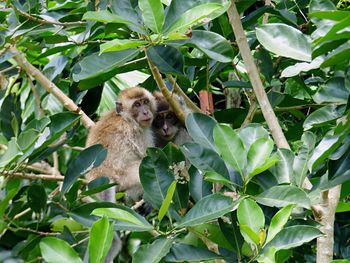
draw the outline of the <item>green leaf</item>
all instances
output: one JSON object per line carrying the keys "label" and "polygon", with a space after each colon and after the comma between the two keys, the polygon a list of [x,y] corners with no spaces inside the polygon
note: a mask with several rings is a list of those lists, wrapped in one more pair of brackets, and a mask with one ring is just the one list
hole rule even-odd
{"label": "green leaf", "polygon": [[279,161],[276,164],[276,165],[270,168],[271,173],[272,173],[277,180],[278,184],[289,183],[290,183],[294,181],[294,177],[293,164],[295,156],[293,152],[291,150],[282,148],[277,150],[277,153]]}
{"label": "green leaf", "polygon": [[201,20],[205,18],[211,14],[222,9],[223,6],[219,4],[213,3],[204,3],[206,4],[201,4],[194,7],[186,11],[172,23],[169,27],[165,29],[164,33],[167,34],[175,32],[179,32],[183,33],[184,32],[189,28]]}
{"label": "green leaf", "polygon": [[347,99],[349,95],[349,90],[346,89],[344,81],[344,78],[340,77],[333,77],[335,78],[331,78],[327,81],[326,85],[322,85],[316,93],[312,96],[315,102],[319,104],[326,103],[332,103],[345,104],[347,103]]}
{"label": "green leaf", "polygon": [[173,181],[169,187],[167,191],[166,197],[165,198],[160,208],[158,213],[158,217],[159,223],[160,223],[167,212],[169,208],[171,202],[173,198],[176,187],[176,181]]}
{"label": "green leaf", "polygon": [[286,67],[281,73],[281,77],[283,78],[287,78],[296,76],[300,74],[302,72],[308,72],[311,70],[320,68],[320,66],[324,61],[325,60],[324,57],[317,57],[314,59],[309,63],[307,62],[297,63],[291,66]]}
{"label": "green leaf", "polygon": [[148,148],[147,152],[147,156],[142,160],[140,167],[140,180],[144,190],[146,196],[148,201],[155,207],[159,209],[162,205],[165,199],[168,189],[174,180],[174,176],[169,168],[170,165],[168,161],[166,156],[162,150],[157,148]]}
{"label": "green leaf", "polygon": [[9,95],[5,97],[1,105],[0,117],[0,121],[1,131],[5,137],[10,141],[11,137],[15,136],[15,132],[12,127],[11,122],[15,119],[17,123],[17,126],[20,127],[22,122],[21,113],[21,108],[19,98],[12,94],[9,94]]}
{"label": "green leaf", "polygon": [[[263,171],[265,171],[260,167],[264,166],[265,170],[269,168],[271,166],[278,161],[277,157],[271,162],[267,162],[272,150],[274,145],[272,140],[269,138],[260,138],[251,145],[248,151],[247,159],[247,163],[248,177],[249,179],[253,177],[255,175]],[[270,165],[268,168],[266,165],[267,163]]]}
{"label": "green leaf", "polygon": [[263,212],[259,205],[253,200],[248,198],[246,198],[241,201],[238,207],[237,212],[237,216],[239,224],[248,226],[251,230],[258,234],[260,230],[264,228],[265,224],[265,217]]}
{"label": "green leaf", "polygon": [[257,202],[267,206],[283,207],[290,204],[295,204],[298,206],[310,209],[311,202],[309,198],[305,192],[299,188],[295,186],[289,185],[282,185],[278,186],[275,186],[271,188],[256,196],[256,200]]}
{"label": "green leaf", "polygon": [[93,263],[97,263],[104,262],[105,257],[106,257],[110,247],[111,247],[113,239],[113,233],[114,231],[112,223],[108,221],[107,217],[102,217],[101,219],[95,222],[92,226],[90,231],[90,235],[88,247],[89,255],[89,262]]}
{"label": "green leaf", "polygon": [[68,228],[70,232],[76,231],[80,231],[84,230],[84,226],[81,224],[70,218],[67,218],[61,217],[51,223],[51,231],[58,232],[63,232],[64,230],[64,228]]}
{"label": "green leaf", "polygon": [[156,263],[158,262],[169,253],[170,249],[172,245],[173,241],[171,238],[160,238],[156,240],[151,244],[148,244],[140,246],[139,248],[133,255],[132,263]]}
{"label": "green leaf", "polygon": [[0,168],[2,168],[14,161],[20,156],[23,155],[23,154],[18,145],[17,142],[16,138],[12,138],[8,144],[7,147],[7,149],[4,154],[0,156]]}
{"label": "green leaf", "polygon": [[224,215],[229,212],[234,210],[235,204],[231,197],[227,196],[217,193],[205,197],[198,201],[194,207],[189,211],[181,221],[177,228],[188,226],[193,226],[205,223],[218,218]]}
{"label": "green leaf", "polygon": [[245,149],[249,149],[252,143],[261,138],[269,138],[269,132],[260,124],[256,123],[252,123],[250,124],[249,124],[242,129],[239,130],[238,134],[244,143],[245,147]]}
{"label": "green leaf", "polygon": [[343,115],[345,111],[345,105],[327,105],[311,113],[305,120],[303,126],[304,130],[307,130],[312,128],[313,127],[317,127],[322,126],[328,123],[337,119]]}
{"label": "green leaf", "polygon": [[203,172],[209,171],[213,171],[223,176],[227,179],[230,178],[228,170],[225,163],[219,155],[214,151],[210,149],[206,148],[201,145],[197,143],[187,143],[179,147],[189,161],[197,168]]}
{"label": "green leaf", "polygon": [[191,232],[201,239],[208,240],[216,244],[220,247],[225,249],[229,251],[233,251],[233,247],[226,239],[224,234],[221,230],[219,226],[217,224],[209,223],[205,223],[207,224],[203,224],[195,226],[191,226],[190,229]]}
{"label": "green leaf", "polygon": [[325,41],[343,39],[347,39],[350,37],[350,33],[348,29],[350,24],[350,16],[347,16],[347,17],[343,19],[337,23],[333,25],[330,29],[323,37],[319,38],[314,41],[315,45],[317,45]]}
{"label": "green leaf", "polygon": [[142,13],[143,20],[146,26],[156,33],[161,33],[164,22],[164,11],[163,6],[160,0],[139,0],[138,3],[140,9]]}
{"label": "green leaf", "polygon": [[180,51],[173,47],[169,46],[158,45],[156,46],[152,46],[146,50],[148,57],[155,66],[163,73],[169,73],[173,74],[184,75],[184,58]]}
{"label": "green leaf", "polygon": [[119,51],[127,49],[135,48],[139,47],[148,43],[147,41],[138,40],[134,39],[115,39],[102,44],[101,44],[100,48],[100,52],[102,53],[114,51]]}
{"label": "green leaf", "polygon": [[179,46],[184,45],[192,47],[195,47],[200,50],[210,58],[217,61],[225,63],[231,62],[234,56],[233,50],[231,44],[223,37],[217,33],[203,30],[193,30],[192,35],[190,39],[169,42],[170,46],[171,45]]}
{"label": "green leaf", "polygon": [[348,11],[334,10],[329,10],[325,11],[315,11],[308,14],[309,17],[313,17],[323,19],[325,19],[339,21],[349,16],[349,12]]}
{"label": "green leaf", "polygon": [[321,231],[317,228],[312,226],[304,225],[296,225],[294,226],[286,227],[279,232],[272,241],[271,240],[265,248],[267,249],[274,246],[277,250],[294,248],[299,246],[305,243],[307,243],[314,239],[323,235]]}
{"label": "green leaf", "polygon": [[246,225],[240,225],[240,229],[241,233],[244,238],[244,239],[247,243],[252,244],[258,245],[260,241],[259,235],[248,226]]}
{"label": "green leaf", "polygon": [[297,186],[302,186],[305,179],[307,175],[308,169],[308,163],[312,155],[312,153],[314,149],[316,141],[316,137],[313,133],[306,131],[302,136],[301,140],[303,144],[302,145],[299,150],[298,154],[294,159],[293,168],[295,181]]}
{"label": "green leaf", "polygon": [[66,193],[68,190],[79,177],[85,174],[94,168],[98,166],[103,162],[107,155],[107,150],[103,146],[98,144],[99,145],[94,145],[89,147],[83,151],[71,162],[65,175],[61,191],[62,193]]}
{"label": "green leaf", "polygon": [[27,150],[35,143],[38,138],[40,134],[40,132],[34,129],[26,129],[26,130],[22,132],[19,134],[17,142],[20,149],[24,152]]}
{"label": "green leaf", "polygon": [[165,258],[164,258],[166,262],[195,262],[212,260],[219,259],[223,258],[223,257],[219,255],[204,248],[192,246],[192,245],[178,243],[174,243],[171,248],[169,254],[167,254]]}
{"label": "green leaf", "polygon": [[21,180],[17,178],[11,178],[6,184],[6,191],[4,195],[0,200],[0,217],[2,218],[6,210],[9,206],[11,201],[16,195],[19,192],[21,184]]}
{"label": "green leaf", "polygon": [[268,231],[268,233],[265,244],[269,243],[283,228],[288,221],[292,211],[295,206],[295,205],[292,204],[285,207],[280,210],[272,217],[270,225]]}
{"label": "green leaf", "polygon": [[43,257],[46,262],[51,263],[60,263],[64,262],[75,263],[82,263],[82,261],[79,257],[77,253],[66,241],[53,237],[44,237],[40,242],[40,249]]}
{"label": "green leaf", "polygon": [[190,135],[194,141],[203,146],[213,150],[216,151],[216,148],[214,143],[213,134],[214,127],[217,125],[217,122],[212,118],[204,114],[200,113],[191,113],[187,116],[186,121],[186,127]]}
{"label": "green leaf", "polygon": [[132,214],[122,209],[116,208],[97,208],[93,210],[91,214],[94,215],[102,217],[106,216],[106,217],[115,219],[119,220],[133,224],[138,225],[143,225],[143,222],[142,222],[136,217]]}
{"label": "green leaf", "polygon": [[27,201],[29,206],[34,212],[39,213],[45,210],[46,206],[47,196],[45,189],[43,185],[35,184],[34,184],[30,186],[27,191]]}
{"label": "green leaf", "polygon": [[84,58],[78,63],[74,66],[72,75],[75,82],[80,82],[79,86],[81,90],[82,89],[87,89],[95,87],[99,84],[104,82],[114,76],[118,72],[119,68],[127,62],[135,57],[139,54],[139,49],[129,49],[127,50],[119,51],[104,53],[100,55],[99,53],[94,53]]}
{"label": "green leaf", "polygon": [[233,183],[229,180],[227,179],[223,176],[217,173],[212,171],[209,171],[205,173],[204,178],[207,181],[216,183],[220,183],[224,185],[229,188],[229,189],[234,190]]}
{"label": "green leaf", "polygon": [[90,11],[86,12],[83,16],[83,20],[91,20],[106,23],[114,23],[129,24],[132,22],[121,17],[106,10],[101,10],[99,11]]}
{"label": "green leaf", "polygon": [[[328,54],[323,62],[320,66],[323,68],[340,65],[342,63],[346,63],[350,54],[350,45],[347,43],[345,43],[334,50]],[[335,42],[334,40],[331,42]]]}
{"label": "green leaf", "polygon": [[214,140],[218,150],[225,161],[238,171],[243,176],[243,169],[246,163],[246,154],[245,150],[244,145],[239,135],[228,126],[224,125],[217,125],[214,129]]}
{"label": "green leaf", "polygon": [[[298,30],[290,26],[283,24],[275,23],[277,24],[267,24],[260,27],[256,29],[256,35],[260,43],[268,50],[278,55],[304,61],[311,62],[311,46],[310,39],[305,35]],[[299,39],[296,43],[295,39]],[[280,43],[277,46],[276,43]]]}

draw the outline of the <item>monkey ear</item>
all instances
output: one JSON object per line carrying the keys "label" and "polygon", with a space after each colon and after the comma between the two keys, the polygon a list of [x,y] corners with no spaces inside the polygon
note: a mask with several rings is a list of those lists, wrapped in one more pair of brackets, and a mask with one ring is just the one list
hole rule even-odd
{"label": "monkey ear", "polygon": [[116,104],[116,111],[119,115],[123,109],[122,104],[122,103],[117,101]]}

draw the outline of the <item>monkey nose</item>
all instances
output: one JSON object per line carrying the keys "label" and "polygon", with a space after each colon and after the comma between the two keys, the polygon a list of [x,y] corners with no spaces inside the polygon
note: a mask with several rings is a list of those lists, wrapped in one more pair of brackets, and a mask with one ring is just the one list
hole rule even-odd
{"label": "monkey nose", "polygon": [[163,128],[162,128],[165,134],[167,134],[168,130],[168,127],[167,126],[163,126]]}

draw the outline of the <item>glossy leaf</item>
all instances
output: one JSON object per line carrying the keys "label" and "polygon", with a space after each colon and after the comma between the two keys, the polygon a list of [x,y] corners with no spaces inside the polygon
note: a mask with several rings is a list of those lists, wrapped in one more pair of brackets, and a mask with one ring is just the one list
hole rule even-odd
{"label": "glossy leaf", "polygon": [[281,148],[283,149],[277,149],[277,153],[279,161],[274,165],[276,166],[271,167],[270,170],[276,179],[279,184],[288,183],[294,182],[294,177],[293,164],[295,156],[293,152],[290,150]]}
{"label": "glossy leaf", "polygon": [[256,201],[260,204],[273,207],[273,206],[278,207],[283,207],[290,204],[293,204],[309,209],[311,204],[309,198],[305,192],[299,188],[291,185],[282,185],[278,186],[275,186],[271,188],[256,196]]}
{"label": "glossy leaf", "polygon": [[102,53],[114,51],[120,51],[122,50],[136,48],[147,44],[149,42],[140,40],[132,39],[114,39],[114,40],[103,43],[100,47],[100,52]]}
{"label": "glossy leaf", "polygon": [[83,19],[84,20],[90,20],[107,23],[117,23],[128,24],[132,23],[130,21],[123,18],[106,10],[101,10],[99,11],[89,11],[84,14]]}
{"label": "glossy leaf", "polygon": [[233,183],[229,180],[227,179],[223,176],[217,173],[212,171],[209,171],[205,173],[204,178],[207,181],[216,183],[220,183],[224,185],[229,188],[229,189],[234,190]]}
{"label": "glossy leaf", "polygon": [[189,189],[191,196],[194,200],[196,202],[197,202],[205,196],[212,194],[212,185],[211,183],[204,180],[204,176],[202,172],[199,171],[196,167],[192,166],[191,166],[188,172],[189,172],[190,178],[189,185]]}
{"label": "glossy leaf", "polygon": [[223,176],[227,179],[229,179],[229,173],[224,161],[222,159],[216,152],[210,149],[204,147],[199,144],[195,143],[186,143],[180,147],[180,148],[188,160],[197,168],[203,172],[213,171]]}
{"label": "glossy leaf", "polygon": [[308,72],[311,70],[320,68],[320,66],[324,61],[325,59],[322,57],[318,57],[314,59],[309,63],[307,62],[297,63],[291,66],[286,67],[281,73],[281,77],[287,78],[296,76],[303,72]]}
{"label": "glossy leaf", "polygon": [[260,229],[264,228],[265,224],[265,217],[263,212],[259,205],[254,201],[252,199],[246,198],[241,201],[238,207],[237,212],[237,216],[239,224],[248,226],[249,228],[257,234],[259,233]]}
{"label": "glossy leaf", "polygon": [[163,6],[160,0],[139,0],[138,3],[140,9],[142,13],[143,20],[146,26],[156,33],[161,33],[164,21],[164,11]]}
{"label": "glossy leaf", "polygon": [[[248,178],[252,178],[255,175],[263,171],[259,168],[265,165],[273,149],[274,144],[272,140],[268,138],[260,138],[251,145],[248,151],[247,160]],[[273,166],[274,162],[271,162],[270,161],[269,165]],[[279,161],[275,158],[275,162]],[[268,166],[265,170],[269,168]]]}
{"label": "glossy leaf", "polygon": [[158,45],[156,46],[151,46],[151,47],[147,49],[147,55],[148,57],[155,66],[163,73],[167,73],[183,75],[184,73],[184,58],[182,54],[176,48],[169,46]]}
{"label": "glossy leaf", "polygon": [[77,263],[82,263],[82,261],[79,257],[77,253],[66,241],[53,237],[44,237],[40,242],[40,249],[43,257],[46,262],[51,263],[60,263],[64,262]]}
{"label": "glossy leaf", "polygon": [[185,216],[181,221],[177,228],[188,226],[193,226],[205,223],[218,218],[233,210],[235,206],[235,202],[230,197],[217,193],[205,197],[198,201],[195,205]]}
{"label": "glossy leaf", "polygon": [[[140,180],[144,190],[144,197],[146,201],[151,203],[152,206],[159,209],[162,205],[166,197],[168,188],[174,180],[174,176],[169,167],[170,165],[166,156],[163,151],[157,148],[148,148],[147,152],[147,156],[142,160],[140,167]],[[172,216],[178,217],[172,204],[170,204],[169,211]]]}
{"label": "glossy leaf", "polygon": [[161,222],[163,218],[167,212],[171,202],[173,198],[176,187],[176,181],[173,181],[169,187],[167,191],[166,197],[165,198],[159,210],[158,217],[159,222]]}
{"label": "glossy leaf", "polygon": [[102,217],[106,217],[122,221],[137,225],[143,225],[143,222],[142,222],[136,217],[132,214],[122,209],[116,208],[95,208],[97,209],[93,210],[91,214],[94,215]]}
{"label": "glossy leaf", "polygon": [[134,24],[128,24],[127,26],[132,30],[141,34],[146,34],[145,30],[146,31],[142,22],[142,19],[140,14],[135,10],[134,5],[130,0],[119,0],[117,1],[112,1],[111,4],[111,8],[113,13],[133,23]]}
{"label": "glossy leaf", "polygon": [[89,257],[89,262],[94,263],[104,262],[105,257],[106,257],[110,247],[111,247],[113,238],[113,233],[114,231],[112,223],[108,221],[107,217],[103,217],[94,223],[91,228],[90,232],[90,236],[88,245]]}
{"label": "glossy leaf", "polygon": [[220,259],[223,257],[215,253],[204,248],[194,246],[186,244],[176,243],[174,243],[171,248],[169,254],[167,254],[165,258],[164,258],[166,262],[183,262],[204,261],[211,260]]}
{"label": "glossy leaf", "polygon": [[15,132],[13,129],[13,125],[11,125],[11,122],[16,121],[17,125],[17,130],[21,125],[22,121],[20,107],[21,109],[20,104],[18,98],[12,94],[9,94],[9,95],[5,97],[1,105],[0,118],[0,120],[1,130],[3,134],[8,140],[12,138],[11,137],[15,136]]}
{"label": "glossy leaf", "polygon": [[328,10],[326,11],[316,11],[309,13],[309,16],[321,19],[326,19],[331,20],[340,21],[345,18],[347,18],[349,14],[348,11],[336,10]]}
{"label": "glossy leaf", "polygon": [[214,3],[205,3],[192,7],[193,8],[187,10],[183,13],[172,23],[166,28],[164,33],[167,34],[175,32],[184,32],[193,25],[200,21],[200,20],[205,18],[211,14],[216,12],[222,9],[222,5]]}
{"label": "glossy leaf", "polygon": [[[260,27],[256,29],[256,35],[260,43],[268,50],[278,55],[295,59],[310,62],[311,60],[311,44],[309,38],[298,30],[290,26],[283,24],[279,24],[267,24]],[[298,39],[297,43],[294,39]],[[280,43],[277,46],[276,43]]]}
{"label": "glossy leaf", "polygon": [[294,248],[292,247],[297,247],[314,239],[323,235],[321,231],[317,228],[313,226],[301,225],[296,225],[294,226],[286,227],[279,232],[275,237],[265,248],[274,247],[278,250],[285,249]]}
{"label": "glossy leaf", "polygon": [[27,191],[27,201],[29,206],[34,212],[39,213],[45,210],[46,206],[47,196],[45,189],[43,185],[35,184],[34,184],[30,186]]}
{"label": "glossy leaf", "polygon": [[87,89],[95,87],[99,84],[104,82],[114,76],[118,70],[118,68],[124,64],[138,55],[139,50],[135,49],[130,49],[126,50],[104,53],[100,55],[99,53],[94,53],[82,59],[79,63],[74,66],[72,77],[75,82],[80,82],[80,89]]}
{"label": "glossy leaf", "polygon": [[268,234],[266,240],[266,244],[270,242],[283,228],[289,219],[290,216],[295,205],[289,205],[285,207],[284,207],[280,210],[272,217],[270,225],[268,229]]}
{"label": "glossy leaf", "polygon": [[241,233],[244,238],[244,239],[247,243],[252,244],[258,245],[260,241],[259,236],[256,232],[252,230],[249,226],[245,225],[240,225],[240,229]]}
{"label": "glossy leaf", "polygon": [[244,145],[239,135],[228,126],[223,125],[219,125],[214,128],[214,140],[218,150],[225,161],[233,167],[243,176],[243,169],[246,163],[246,154],[245,150]]}
{"label": "glossy leaf", "polygon": [[345,104],[347,103],[347,99],[349,95],[349,90],[346,89],[344,82],[344,78],[339,77],[335,77],[335,78],[328,79],[330,80],[325,84],[327,85],[322,85],[317,92],[313,95],[313,100],[314,98],[315,102],[321,104],[326,102],[327,103],[332,103]]}
{"label": "glossy leaf", "polygon": [[305,130],[310,129],[313,127],[321,126],[334,120],[342,116],[345,111],[345,106],[343,105],[327,105],[311,113],[305,120],[303,125],[304,129]]}
{"label": "glossy leaf", "polygon": [[173,240],[170,238],[160,238],[156,240],[151,244],[148,244],[140,246],[138,250],[133,254],[132,263],[155,263],[160,262],[162,258],[166,256],[169,252],[172,245]]}
{"label": "glossy leaf", "polygon": [[2,168],[9,164],[15,160],[20,156],[23,154],[18,145],[16,138],[12,138],[8,144],[7,147],[7,149],[4,154],[0,156],[0,167]]}
{"label": "glossy leaf", "polygon": [[180,45],[184,45],[197,48],[200,50],[210,58],[220,62],[227,63],[232,61],[234,55],[233,50],[231,45],[225,38],[218,34],[213,32],[202,30],[193,30],[191,38],[185,40],[173,42],[168,43],[171,45],[179,46]]}
{"label": "glossy leaf", "polygon": [[260,124],[256,123],[251,123],[246,126],[238,131],[238,133],[240,137],[244,143],[245,147],[245,149],[249,149],[251,144],[255,142],[257,140],[261,138],[269,138],[269,134],[267,130]]}
{"label": "glossy leaf", "polygon": [[217,122],[212,118],[208,116],[201,113],[191,113],[187,116],[186,121],[186,127],[189,133],[193,140],[203,146],[216,151],[216,148],[214,143],[213,134],[214,127],[216,126]]}
{"label": "glossy leaf", "polygon": [[11,178],[6,184],[6,190],[5,195],[0,201],[0,215],[2,218],[11,201],[16,195],[19,191],[20,189],[21,183],[20,179],[16,178]]}
{"label": "glossy leaf", "polygon": [[313,133],[309,132],[305,132],[302,136],[301,140],[303,144],[302,145],[299,150],[298,154],[294,159],[293,168],[295,181],[297,186],[302,186],[303,183],[307,175],[308,169],[308,163],[313,153],[316,141],[316,137]]}
{"label": "glossy leaf", "polygon": [[[348,58],[350,54],[350,46],[348,43],[344,43],[346,44],[341,45],[334,50],[328,54],[323,62],[320,66],[323,68],[329,67],[332,66],[336,66],[342,63],[346,63]],[[335,42],[335,40],[331,41],[334,42]]]}
{"label": "glossy leaf", "polygon": [[103,162],[107,155],[107,150],[101,145],[93,145],[83,151],[71,162],[65,175],[61,191],[62,193],[66,193],[68,190],[79,177],[85,174],[94,168],[98,166]]}
{"label": "glossy leaf", "polygon": [[209,240],[214,243],[218,245],[220,247],[225,249],[229,251],[233,251],[233,247],[228,241],[225,237],[220,228],[217,224],[210,223],[207,223],[198,225],[194,226],[191,226],[191,232],[198,237],[202,239]]}

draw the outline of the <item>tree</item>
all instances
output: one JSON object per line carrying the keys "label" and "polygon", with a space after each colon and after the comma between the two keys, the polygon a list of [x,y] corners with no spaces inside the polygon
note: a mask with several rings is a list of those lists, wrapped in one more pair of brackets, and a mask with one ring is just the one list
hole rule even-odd
{"label": "tree", "polygon": [[[1,3],[0,20],[0,78],[1,82],[0,135],[1,146],[0,159],[1,176],[0,226],[1,258],[52,262],[81,262],[86,253],[92,262],[102,262],[110,246],[114,228],[124,233],[126,246],[118,261],[149,262],[221,261],[234,262],[326,262],[350,257],[348,222],[348,186],[350,177],[349,64],[349,12],[344,1],[240,1],[236,3],[226,0],[168,0],[56,1],[9,1]],[[114,100],[119,90],[139,83],[150,91],[159,88],[185,124],[193,142],[178,146],[169,143],[164,149],[150,148],[140,167],[145,200],[153,206],[153,212],[145,217],[137,213],[138,204],[131,208],[121,204],[122,193],[117,193],[118,204],[96,201],[93,195],[111,186],[105,177],[88,183],[82,178],[85,173],[102,162],[107,152],[99,145],[83,149],[87,131],[97,116],[114,107]],[[216,104],[213,117],[200,113],[194,102],[198,102],[196,94],[202,90],[213,93]],[[172,97],[171,91],[182,94],[194,112],[186,118]],[[239,102],[233,108],[231,103],[221,104],[232,99]]]}

